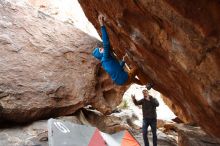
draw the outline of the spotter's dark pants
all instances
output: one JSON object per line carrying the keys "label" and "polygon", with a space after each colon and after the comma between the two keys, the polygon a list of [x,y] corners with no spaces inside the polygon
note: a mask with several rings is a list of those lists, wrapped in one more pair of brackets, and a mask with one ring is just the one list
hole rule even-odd
{"label": "spotter's dark pants", "polygon": [[148,135],[148,128],[150,125],[153,136],[153,146],[157,146],[157,119],[155,118],[144,118],[143,121],[143,128],[142,126],[143,133],[143,137],[145,146],[149,146],[149,143],[147,135]]}

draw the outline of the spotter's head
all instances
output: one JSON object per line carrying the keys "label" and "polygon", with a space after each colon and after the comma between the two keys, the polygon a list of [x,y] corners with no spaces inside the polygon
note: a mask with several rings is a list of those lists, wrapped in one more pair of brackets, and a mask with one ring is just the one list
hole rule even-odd
{"label": "spotter's head", "polygon": [[143,89],[145,90],[142,90],[142,94],[143,92],[144,97],[148,97],[149,95],[149,93],[147,89]]}

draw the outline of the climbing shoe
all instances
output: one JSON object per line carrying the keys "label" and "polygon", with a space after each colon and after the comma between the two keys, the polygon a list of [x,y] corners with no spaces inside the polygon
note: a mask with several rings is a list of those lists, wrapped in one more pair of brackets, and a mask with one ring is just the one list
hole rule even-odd
{"label": "climbing shoe", "polygon": [[153,88],[154,84],[152,83],[147,83],[146,87],[148,91],[149,90],[152,88]]}

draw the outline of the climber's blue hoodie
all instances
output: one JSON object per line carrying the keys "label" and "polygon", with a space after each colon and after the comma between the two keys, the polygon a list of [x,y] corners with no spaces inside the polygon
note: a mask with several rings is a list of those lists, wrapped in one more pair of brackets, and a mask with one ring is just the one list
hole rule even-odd
{"label": "climber's blue hoodie", "polygon": [[128,79],[128,73],[124,71],[123,67],[124,67],[125,62],[123,61],[120,62],[111,54],[110,49],[110,44],[108,36],[106,30],[105,26],[102,26],[101,28],[103,44],[104,52],[102,53],[99,52],[99,48],[95,48],[93,52],[93,56],[100,60],[102,65],[102,66],[106,72],[110,75],[112,79],[117,85],[121,85],[125,84]]}

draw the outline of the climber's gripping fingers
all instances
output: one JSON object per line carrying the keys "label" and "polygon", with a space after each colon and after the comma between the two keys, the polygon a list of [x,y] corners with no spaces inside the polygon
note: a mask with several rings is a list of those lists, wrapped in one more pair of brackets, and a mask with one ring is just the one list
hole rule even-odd
{"label": "climber's gripping fingers", "polygon": [[128,57],[127,53],[123,56],[122,61],[125,61],[125,58]]}

